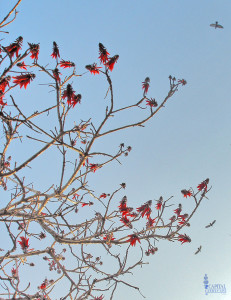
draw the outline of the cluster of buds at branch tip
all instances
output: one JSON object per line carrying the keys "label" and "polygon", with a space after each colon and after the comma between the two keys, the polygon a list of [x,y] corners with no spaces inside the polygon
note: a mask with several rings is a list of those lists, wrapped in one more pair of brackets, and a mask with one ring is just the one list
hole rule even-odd
{"label": "cluster of buds at branch tip", "polygon": [[148,256],[151,254],[154,255],[156,251],[157,253],[158,249],[157,247],[152,247],[150,248],[149,249],[145,251],[145,255]]}

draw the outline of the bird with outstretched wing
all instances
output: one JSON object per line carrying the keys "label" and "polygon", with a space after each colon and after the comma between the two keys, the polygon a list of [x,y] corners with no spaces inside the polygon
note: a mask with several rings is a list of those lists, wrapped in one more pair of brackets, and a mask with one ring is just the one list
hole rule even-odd
{"label": "bird with outstretched wing", "polygon": [[195,253],[195,255],[199,253],[200,251],[201,253],[202,246],[200,246]]}
{"label": "bird with outstretched wing", "polygon": [[210,223],[206,226],[204,227],[207,228],[211,227],[215,224],[216,220],[215,219],[214,221]]}
{"label": "bird with outstretched wing", "polygon": [[210,24],[210,26],[216,28],[214,29],[218,28],[223,29],[224,27],[222,25],[218,24],[217,20],[214,24]]}

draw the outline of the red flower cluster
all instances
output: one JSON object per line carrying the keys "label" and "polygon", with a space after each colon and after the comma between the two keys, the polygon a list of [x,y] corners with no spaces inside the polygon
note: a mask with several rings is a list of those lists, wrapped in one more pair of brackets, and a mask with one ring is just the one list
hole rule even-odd
{"label": "red flower cluster", "polygon": [[110,71],[112,71],[116,62],[118,61],[119,57],[119,55],[116,55],[111,58],[109,60],[106,64],[106,65]]}
{"label": "red flower cluster", "polygon": [[128,219],[126,215],[119,220],[126,226],[131,229],[133,227],[129,219]]}
{"label": "red flower cluster", "polygon": [[127,236],[130,237],[127,241],[128,243],[129,241],[131,246],[135,246],[137,241],[140,243],[141,243],[139,238],[137,234],[134,234]]}
{"label": "red flower cluster", "polygon": [[149,218],[146,224],[146,228],[148,228],[152,227],[155,222],[155,217],[154,219],[150,218]]}
{"label": "red flower cluster", "polygon": [[144,95],[145,97],[147,93],[150,85],[149,82],[150,84],[150,78],[148,77],[146,77],[144,82],[142,82],[142,89],[144,89]]}
{"label": "red flower cluster", "polygon": [[23,38],[21,36],[15,40],[15,42],[4,48],[7,50],[7,51],[11,59],[16,53],[16,57],[20,56],[19,55],[19,50],[23,48],[22,47]]}
{"label": "red flower cluster", "polygon": [[179,235],[178,237],[178,241],[182,242],[180,243],[182,244],[187,242],[190,243],[191,241],[190,237],[185,234],[183,235]]}
{"label": "red flower cluster", "polygon": [[161,196],[157,202],[156,207],[157,210],[160,210],[162,206],[163,201],[163,197]]}
{"label": "red flower cluster", "polygon": [[0,81],[0,91],[2,91],[4,93],[7,86],[9,87],[9,82],[11,78],[12,77],[8,76],[4,78]]}
{"label": "red flower cluster", "polygon": [[91,202],[86,203],[85,202],[81,203],[82,208],[83,207],[86,206],[91,206],[95,203]]}
{"label": "red flower cluster", "polygon": [[146,218],[149,219],[150,217],[151,211],[152,211],[150,207],[152,203],[152,200],[147,201],[146,203],[139,207],[137,209],[138,212],[142,214],[141,215],[143,218],[146,214]]}
{"label": "red flower cluster", "polygon": [[178,215],[176,216],[179,216],[182,210],[182,206],[183,205],[179,204],[178,208],[174,210],[174,213]]}
{"label": "red flower cluster", "polygon": [[18,241],[18,242],[20,245],[23,251],[26,252],[29,247],[29,238],[27,239],[24,237],[20,237],[21,241]]}
{"label": "red flower cluster", "polygon": [[191,197],[192,196],[192,192],[189,190],[183,189],[182,191],[181,189],[181,194],[182,192],[183,196],[187,198],[188,196]]}
{"label": "red flower cluster", "polygon": [[53,42],[53,53],[51,54],[52,58],[58,59],[56,58],[59,57],[60,57],[59,50],[58,46],[56,42]]}
{"label": "red flower cluster", "polygon": [[104,199],[108,196],[110,196],[110,194],[102,193],[99,198],[103,198]]}
{"label": "red flower cluster", "polygon": [[120,211],[121,212],[123,217],[128,215],[129,216],[131,211],[134,209],[131,207],[127,207],[127,198],[125,195],[120,202],[120,205],[118,207]]}
{"label": "red flower cluster", "polygon": [[75,67],[75,64],[73,62],[61,60],[59,64],[60,64],[60,67],[64,68],[68,68]]}
{"label": "red flower cluster", "polygon": [[26,66],[24,62],[19,63],[15,64],[21,69],[27,70]]}
{"label": "red flower cluster", "polygon": [[203,191],[202,190],[206,192],[207,190],[207,186],[209,182],[209,178],[207,178],[207,179],[200,183],[197,187],[199,191]]}
{"label": "red flower cluster", "polygon": [[56,79],[59,84],[61,83],[61,79],[60,79],[59,75],[61,75],[60,70],[59,72],[58,68],[56,68],[52,71],[53,73],[53,75],[55,79]]}
{"label": "red flower cluster", "polygon": [[14,81],[12,82],[20,85],[20,88],[24,87],[26,89],[28,84],[36,77],[35,74],[31,73],[27,73],[29,74],[21,75],[13,77]]}
{"label": "red flower cluster", "polygon": [[157,107],[158,106],[158,102],[157,104],[156,100],[151,98],[151,100],[146,100],[146,105],[147,105],[151,107]]}
{"label": "red flower cluster", "polygon": [[72,100],[71,106],[74,108],[77,103],[81,103],[81,98],[82,98],[81,94],[77,94],[76,96],[75,94]]}
{"label": "red flower cluster", "polygon": [[31,56],[29,56],[33,59],[37,60],[38,58],[39,52],[39,48],[40,48],[39,44],[35,44],[29,43],[28,44],[30,48]]}
{"label": "red flower cluster", "polygon": [[186,220],[186,219],[188,216],[188,214],[183,214],[185,215],[178,215],[178,218],[182,219],[178,221],[178,224],[181,225],[185,224]]}
{"label": "red flower cluster", "polygon": [[99,43],[99,54],[100,54],[99,58],[101,63],[106,64],[109,59],[109,55],[110,55],[107,51],[106,49],[102,43]]}
{"label": "red flower cluster", "polygon": [[86,65],[85,68],[91,72],[89,73],[96,75],[94,74],[99,74],[100,71],[98,70],[102,67],[97,67],[97,65],[98,64],[94,63],[91,65]]}
{"label": "red flower cluster", "polygon": [[62,97],[62,99],[66,99],[67,97],[67,104],[73,107],[73,109],[76,104],[81,102],[81,98],[82,98],[81,94],[79,94],[75,95],[75,92],[72,87],[71,84],[68,84],[66,88],[63,92]]}
{"label": "red flower cluster", "polygon": [[130,228],[132,228],[132,225],[129,219],[128,220],[128,216],[132,217],[136,217],[136,214],[132,213],[131,213],[133,209],[132,207],[127,207],[127,198],[125,195],[120,202],[120,205],[118,206],[119,210],[122,214],[122,218],[120,220],[124,225]]}
{"label": "red flower cluster", "polygon": [[98,170],[100,168],[99,164],[91,164],[90,162],[90,168],[95,174],[96,170]]}

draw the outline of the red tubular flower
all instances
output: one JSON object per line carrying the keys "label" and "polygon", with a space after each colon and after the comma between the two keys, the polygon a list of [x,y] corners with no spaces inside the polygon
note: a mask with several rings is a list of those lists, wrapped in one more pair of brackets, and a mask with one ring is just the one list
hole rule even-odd
{"label": "red tubular flower", "polygon": [[24,61],[20,63],[17,63],[16,66],[17,66],[21,69],[27,70],[26,66],[24,62]]}
{"label": "red tubular flower", "polygon": [[149,218],[146,224],[146,228],[148,228],[152,227],[155,222],[155,219]]}
{"label": "red tubular flower", "polygon": [[22,47],[23,38],[21,36],[15,40],[15,42],[4,48],[6,49],[8,53],[11,58],[16,54],[16,57],[20,56],[19,55],[18,51],[19,53],[19,51]]}
{"label": "red tubular flower", "polygon": [[43,289],[42,290],[46,289],[47,286],[45,282],[43,282],[39,287],[39,289]]}
{"label": "red tubular flower", "polygon": [[64,90],[62,95],[62,99],[66,99],[67,97],[67,101],[68,105],[71,105],[72,101],[73,98],[75,94],[73,93],[75,93],[71,85],[69,83],[66,88],[66,90]]}
{"label": "red tubular flower", "polygon": [[2,100],[4,100],[3,97],[3,93],[4,92],[0,91],[0,105],[3,107],[6,105],[8,104]]}
{"label": "red tubular flower", "polygon": [[23,251],[26,252],[29,246],[29,237],[27,240],[26,238],[22,236],[22,237],[19,238],[22,240],[17,242],[20,244],[20,245]]}
{"label": "red tubular flower", "polygon": [[82,98],[81,94],[76,94],[78,95],[74,95],[72,98],[71,102],[71,106],[74,108],[77,103],[81,103],[81,98]]}
{"label": "red tubular flower", "polygon": [[207,191],[207,186],[209,182],[209,181],[208,177],[207,179],[200,183],[197,187],[199,191],[203,191],[201,190]]}
{"label": "red tubular flower", "polygon": [[111,58],[109,60],[106,64],[106,65],[110,71],[112,71],[116,62],[118,61],[119,57],[119,55],[116,55]]}
{"label": "red tubular flower", "polygon": [[101,63],[106,64],[109,59],[109,55],[110,55],[107,51],[106,49],[102,43],[99,43],[99,54],[100,54],[99,58]]}
{"label": "red tubular flower", "polygon": [[141,212],[141,216],[144,217],[146,214],[147,219],[149,219],[151,212],[152,211],[150,207],[152,203],[152,200],[150,200],[144,204],[136,209],[140,214]]}
{"label": "red tubular flower", "polygon": [[144,82],[142,82],[142,89],[144,89],[144,96],[147,94],[150,84],[149,85],[150,81],[150,78],[148,77],[146,77]]}
{"label": "red tubular flower", "polygon": [[61,60],[59,64],[60,66],[60,67],[64,68],[68,68],[75,67],[75,64],[73,62],[69,61],[67,61]]}
{"label": "red tubular flower", "polygon": [[100,169],[99,164],[90,164],[90,169],[95,173],[97,169],[98,171],[99,167]]}
{"label": "red tubular flower", "polygon": [[53,53],[51,54],[52,58],[58,59],[56,58],[59,57],[60,57],[59,50],[58,46],[56,42],[53,42]]}
{"label": "red tubular flower", "polygon": [[11,78],[12,77],[8,76],[4,78],[0,81],[0,91],[2,91],[4,93],[7,86],[9,87],[9,82]]}
{"label": "red tubular flower", "polygon": [[27,74],[13,77],[14,79],[13,83],[15,83],[20,85],[20,89],[21,87],[22,89],[23,85],[26,90],[27,86],[30,82],[31,81],[35,78],[35,74],[29,73]]}
{"label": "red tubular flower", "polygon": [[131,246],[135,246],[137,241],[140,243],[141,243],[139,238],[137,234],[133,234],[128,236],[131,237],[126,241],[131,243],[130,244]]}
{"label": "red tubular flower", "polygon": [[157,107],[158,106],[158,102],[157,104],[156,100],[151,98],[151,100],[146,100],[146,105],[147,105],[151,107]]}
{"label": "red tubular flower", "polygon": [[179,235],[178,237],[178,241],[182,242],[180,243],[182,244],[187,242],[190,243],[191,241],[190,237],[185,234],[183,235]]}
{"label": "red tubular flower", "polygon": [[40,48],[39,44],[35,44],[29,43],[28,44],[30,48],[31,56],[29,56],[33,59],[37,60],[38,58],[39,52],[39,48]]}
{"label": "red tubular flower", "polygon": [[91,206],[95,203],[91,202],[86,203],[85,202],[81,203],[82,208],[83,207],[86,206]]}
{"label": "red tubular flower", "polygon": [[99,198],[104,198],[104,200],[107,196],[107,194],[106,193],[102,193]]}
{"label": "red tubular flower", "polygon": [[53,73],[53,75],[55,79],[56,79],[59,84],[61,83],[61,79],[60,79],[59,75],[61,75],[60,70],[59,72],[58,68],[56,68],[52,71]]}
{"label": "red tubular flower", "polygon": [[182,191],[181,189],[181,194],[182,192],[183,196],[187,198],[188,196],[191,197],[192,196],[192,192],[189,190],[183,189]]}
{"label": "red tubular flower", "polygon": [[91,65],[86,65],[85,68],[91,72],[89,73],[96,75],[94,74],[99,74],[99,69],[102,67],[97,67],[97,64],[95,63]]}
{"label": "red tubular flower", "polygon": [[129,217],[136,218],[138,215],[138,213],[134,212],[130,212],[132,213],[128,213],[127,216]]}

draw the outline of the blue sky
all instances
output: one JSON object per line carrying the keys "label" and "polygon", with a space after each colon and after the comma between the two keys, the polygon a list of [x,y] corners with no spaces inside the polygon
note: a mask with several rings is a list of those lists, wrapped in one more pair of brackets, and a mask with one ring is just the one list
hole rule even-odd
{"label": "blue sky", "polygon": [[[169,86],[168,75],[172,75],[187,80],[188,84],[179,90],[160,113],[143,128],[136,128],[117,133],[111,138],[106,138],[102,145],[110,151],[114,149],[122,142],[132,146],[133,150],[121,165],[115,163],[106,167],[93,182],[94,189],[111,191],[122,182],[127,182],[126,194],[132,205],[137,206],[151,199],[158,199],[161,195],[166,199],[174,194],[173,202],[176,206],[180,202],[187,207],[191,208],[190,199],[182,199],[181,188],[195,187],[209,176],[212,188],[208,195],[209,200],[205,199],[194,218],[187,232],[193,241],[189,244],[158,242],[159,252],[147,259],[150,264],[136,271],[129,279],[132,283],[139,285],[147,300],[201,300],[207,297],[211,299],[230,299],[231,291],[231,229],[230,213],[231,125],[231,98],[230,94],[231,62],[231,2],[227,0],[187,1],[183,0],[107,1],[42,0],[38,1],[23,0],[18,9],[19,13],[16,21],[9,26],[10,36],[4,35],[6,43],[16,39],[21,34],[27,42],[40,43],[40,51],[39,62],[44,65],[53,63],[50,57],[53,41],[57,42],[60,48],[61,57],[75,62],[79,73],[85,72],[85,65],[93,63],[98,58],[98,43],[102,42],[112,55],[119,53],[120,57],[112,74],[117,107],[137,102],[142,96],[141,83],[148,75],[151,79],[149,96],[155,98],[159,104],[167,94]],[[76,118],[86,118],[91,114],[95,122],[104,114],[106,86],[102,78],[88,75],[75,81],[75,87],[83,96],[82,105]],[[18,92],[26,109],[33,111],[38,107],[46,106],[48,97],[51,97],[46,88],[35,83],[28,89],[29,93]],[[211,283],[221,283],[226,285],[227,295],[213,295],[205,296],[202,281],[206,272]],[[122,286],[118,290],[115,299],[143,299],[138,293]],[[138,120],[142,111],[136,110],[115,120],[111,124],[121,125],[133,120]],[[1,19],[16,1],[2,1],[0,3]],[[224,30],[214,29],[208,25],[217,21],[224,26]],[[203,228],[214,219],[218,220],[212,229]],[[202,244],[202,252],[195,257],[194,252]],[[45,185],[48,179],[45,175],[40,184]]]}

